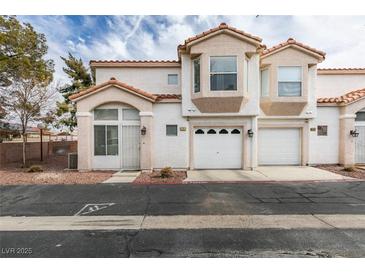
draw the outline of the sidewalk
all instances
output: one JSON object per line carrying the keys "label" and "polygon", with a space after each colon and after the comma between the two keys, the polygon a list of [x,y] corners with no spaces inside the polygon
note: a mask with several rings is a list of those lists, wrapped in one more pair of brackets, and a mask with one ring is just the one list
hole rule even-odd
{"label": "sidewalk", "polygon": [[147,216],[143,215],[137,216],[54,216],[32,217],[0,217],[0,231],[61,231],[84,230],[116,230],[125,229],[129,230],[179,229],[365,229],[365,215],[339,214],[334,215],[322,214],[304,214],[302,215],[183,215],[161,216]]}

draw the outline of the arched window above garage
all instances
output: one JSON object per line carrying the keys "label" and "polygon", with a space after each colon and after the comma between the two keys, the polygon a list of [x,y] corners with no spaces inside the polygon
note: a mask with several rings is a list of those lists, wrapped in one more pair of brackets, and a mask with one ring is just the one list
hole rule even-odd
{"label": "arched window above garage", "polygon": [[213,129],[209,129],[207,133],[208,134],[216,134],[216,131]]}
{"label": "arched window above garage", "polygon": [[219,134],[228,134],[228,131],[225,129],[221,129],[219,132]]}
{"label": "arched window above garage", "polygon": [[204,131],[201,129],[197,129],[195,132],[195,134],[204,134]]}
{"label": "arched window above garage", "polygon": [[240,134],[240,130],[236,129],[233,129],[231,132],[231,134]]}

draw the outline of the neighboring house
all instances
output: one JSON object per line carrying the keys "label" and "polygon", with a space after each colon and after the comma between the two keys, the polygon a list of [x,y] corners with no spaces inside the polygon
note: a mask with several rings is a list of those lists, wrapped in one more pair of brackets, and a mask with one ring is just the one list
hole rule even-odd
{"label": "neighboring house", "polygon": [[340,163],[346,166],[365,162],[365,111],[365,76],[365,69],[317,69],[317,64],[325,60],[325,53],[291,39],[268,49],[261,43],[262,39],[221,23],[218,27],[186,40],[183,45],[178,45],[178,61],[91,61],[90,64],[96,75],[96,85],[70,97],[77,104],[78,134],[78,166],[79,170],[100,169],[138,169],[147,170],[169,166],[178,169],[252,169],[261,165],[308,165],[330,163]]}

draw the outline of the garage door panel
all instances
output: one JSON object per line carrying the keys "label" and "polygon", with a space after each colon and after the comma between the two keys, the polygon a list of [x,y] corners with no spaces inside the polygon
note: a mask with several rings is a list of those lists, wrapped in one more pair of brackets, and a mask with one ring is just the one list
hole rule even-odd
{"label": "garage door panel", "polygon": [[[221,128],[214,128],[215,134],[207,134],[207,132],[213,128],[200,128],[195,130],[196,133],[199,129],[199,132],[204,131],[204,134],[194,134],[194,167],[197,169],[214,169],[237,168],[242,168],[242,135],[240,130],[240,134],[231,134],[231,128],[224,128],[223,132]],[[228,132],[228,134],[222,134],[222,133]],[[221,134],[219,134],[220,130]]]}
{"label": "garage door panel", "polygon": [[300,165],[301,161],[300,156],[301,147],[300,128],[263,128],[259,129],[258,144],[258,161],[259,165]]}

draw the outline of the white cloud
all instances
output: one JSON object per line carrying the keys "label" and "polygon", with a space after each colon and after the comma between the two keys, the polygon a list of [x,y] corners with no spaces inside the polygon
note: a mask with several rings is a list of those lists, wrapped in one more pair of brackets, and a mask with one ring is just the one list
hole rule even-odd
{"label": "white cloud", "polygon": [[[46,34],[49,47],[48,57],[54,59],[56,66],[56,72],[55,77],[64,81],[67,80],[62,70],[63,62],[58,56],[66,56],[68,51],[80,57],[87,63],[91,59],[177,59],[176,47],[186,39],[208,29],[217,26],[220,22],[225,22],[237,28],[261,37],[266,45],[270,47],[291,37],[311,46],[327,52],[326,61],[319,65],[325,67],[365,67],[365,17],[353,16],[230,16],[169,16],[165,17],[145,16],[120,16],[106,17],[104,29],[100,28],[100,23],[95,16],[83,16],[83,24],[79,26],[71,23],[69,18],[62,16],[32,16],[20,18],[32,23],[37,30]],[[83,36],[84,28],[89,32]],[[89,31],[95,29],[95,34]]]}

